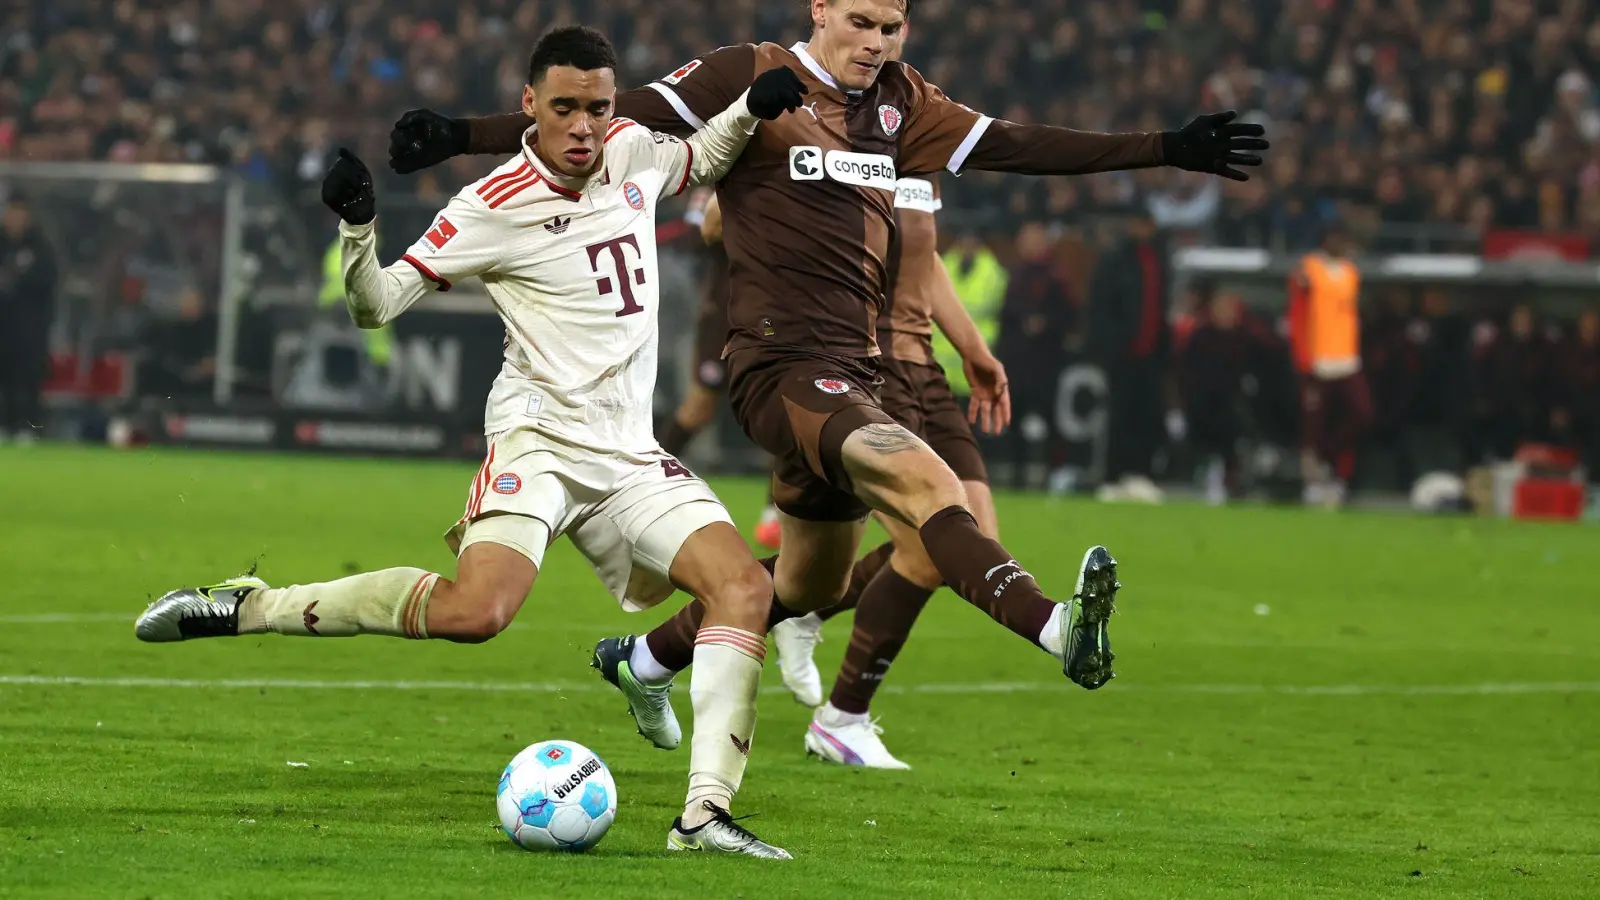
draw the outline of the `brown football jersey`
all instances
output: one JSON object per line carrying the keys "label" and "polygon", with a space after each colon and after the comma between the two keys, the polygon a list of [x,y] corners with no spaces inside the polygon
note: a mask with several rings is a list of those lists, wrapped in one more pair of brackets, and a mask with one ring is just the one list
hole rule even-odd
{"label": "brown football jersey", "polygon": [[[897,238],[892,244],[887,313],[879,318],[878,341],[881,352],[896,359],[926,364],[934,360],[932,340],[933,322],[928,260],[908,259],[908,252],[931,252],[931,248],[909,248]],[[903,232],[908,218],[918,216],[932,217],[942,206],[937,178],[905,177],[896,184],[895,206],[898,235]]]}
{"label": "brown football jersey", "polygon": [[[885,313],[899,178],[972,168],[1028,174],[1075,174],[1161,165],[1161,140],[1157,133],[1103,134],[993,120],[953,101],[906,64],[887,62],[872,87],[860,92],[842,90],[800,43],[790,48],[768,43],[721,48],[644,87],[619,94],[615,112],[650,128],[681,136],[695,131],[739,97],[759,73],[784,65],[794,71],[810,89],[803,108],[761,125],[746,150],[718,188],[732,283],[729,350],[758,346],[786,346],[852,359],[878,355],[878,319]],[[515,152],[528,121],[513,115],[473,120],[469,152]]]}

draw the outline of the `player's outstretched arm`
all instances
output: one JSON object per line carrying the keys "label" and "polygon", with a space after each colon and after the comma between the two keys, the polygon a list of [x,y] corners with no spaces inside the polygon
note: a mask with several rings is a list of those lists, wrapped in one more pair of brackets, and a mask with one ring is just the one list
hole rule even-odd
{"label": "player's outstretched arm", "polygon": [[535,121],[522,111],[475,118],[452,118],[429,109],[413,109],[404,113],[391,130],[389,152],[390,168],[400,174],[407,174],[434,166],[458,155],[475,154],[494,154],[503,155],[520,152],[524,133]]}
{"label": "player's outstretched arm", "polygon": [[[652,130],[684,139],[707,126],[709,120],[730,105],[755,79],[758,66],[756,46],[747,44],[721,48],[648,85],[617,94],[616,113]],[[431,110],[417,109],[406,112],[395,124],[390,137],[390,167],[399,174],[414,172],[463,154],[508,154],[520,152],[524,133],[535,121],[523,111],[473,118],[452,118]]]}
{"label": "player's outstretched arm", "polygon": [[902,141],[900,164],[901,176],[931,173],[944,169],[957,174],[964,168],[1032,175],[1078,175],[1098,172],[1168,166],[1207,173],[1242,181],[1249,178],[1239,167],[1255,167],[1263,163],[1259,153],[1270,148],[1261,125],[1238,123],[1234,111],[1199,116],[1179,130],[1163,132],[1105,133],[1080,131],[1051,125],[1024,125],[991,118],[949,99],[939,88],[923,81],[919,73],[908,71],[917,100]]}
{"label": "player's outstretched arm", "polygon": [[[322,186],[322,202],[341,216],[340,237],[346,305],[354,324],[365,329],[379,329],[397,317],[432,289],[448,289],[450,283],[436,272],[444,268],[435,262],[432,268],[417,258],[415,249],[387,268],[380,267],[376,251],[376,213],[375,194],[370,172],[360,159],[342,147]],[[439,221],[447,227],[452,238],[456,229],[441,215]],[[441,226],[436,226],[423,241],[443,233]],[[457,218],[465,222],[466,216],[458,214]],[[450,240],[443,237],[439,247]]]}
{"label": "player's outstretched arm", "polygon": [[408,299],[408,291],[403,279],[382,270],[377,262],[375,226],[376,208],[374,187],[370,172],[362,161],[347,149],[340,148],[338,157],[325,177],[321,190],[322,202],[341,217],[340,236],[346,303],[352,319],[360,328],[379,328],[394,318],[421,295],[421,290]]}
{"label": "player's outstretched arm", "polygon": [[1179,130],[1155,133],[1096,133],[1045,125],[1023,125],[993,120],[974,144],[965,166],[977,169],[1035,175],[1071,175],[1165,165],[1246,182],[1248,175],[1238,167],[1261,166],[1260,152],[1269,148],[1262,125],[1235,123],[1235,111],[1201,115]]}
{"label": "player's outstretched arm", "polygon": [[808,90],[791,68],[781,67],[768,70],[757,77],[742,95],[688,139],[689,164],[689,182],[694,185],[714,184],[725,176],[743,152],[760,122],[772,120],[799,108]]}

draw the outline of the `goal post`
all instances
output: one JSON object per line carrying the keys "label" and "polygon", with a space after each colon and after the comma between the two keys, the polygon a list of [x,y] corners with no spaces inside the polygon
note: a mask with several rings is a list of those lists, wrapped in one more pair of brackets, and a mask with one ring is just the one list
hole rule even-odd
{"label": "goal post", "polygon": [[120,341],[139,349],[125,332],[127,320],[140,322],[178,314],[190,290],[217,311],[210,396],[218,404],[231,400],[237,369],[239,311],[247,281],[243,234],[246,209],[245,180],[221,168],[207,165],[0,160],[0,182],[6,193],[28,196],[35,220],[57,253],[61,278],[56,297],[70,342],[82,366],[97,352]]}

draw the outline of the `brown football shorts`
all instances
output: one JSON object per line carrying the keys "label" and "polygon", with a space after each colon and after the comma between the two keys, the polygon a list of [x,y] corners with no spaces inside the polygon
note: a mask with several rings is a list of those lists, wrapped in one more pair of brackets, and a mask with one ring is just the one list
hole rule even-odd
{"label": "brown football shorts", "polygon": [[882,367],[883,387],[880,392],[883,409],[909,430],[923,439],[962,481],[988,482],[986,467],[967,418],[941,367],[937,364],[885,359]]}
{"label": "brown football shorts", "polygon": [[870,424],[895,424],[895,419],[881,408],[877,394],[880,383],[876,360],[840,358],[782,348],[752,347],[733,351],[727,358],[730,405],[740,426],[756,444],[774,456],[773,499],[779,510],[800,520],[830,522],[859,521],[866,517],[869,508],[854,495],[842,459],[842,444],[851,433]]}

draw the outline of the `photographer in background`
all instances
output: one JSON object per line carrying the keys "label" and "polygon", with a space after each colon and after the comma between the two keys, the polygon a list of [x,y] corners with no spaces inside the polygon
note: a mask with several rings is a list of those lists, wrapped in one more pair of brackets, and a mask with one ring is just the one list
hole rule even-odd
{"label": "photographer in background", "polygon": [[27,199],[14,193],[6,204],[0,227],[5,239],[0,248],[0,441],[10,437],[21,443],[32,443],[43,428],[42,390],[48,369],[49,330],[54,316],[54,298],[58,276],[54,252],[35,222]]}

